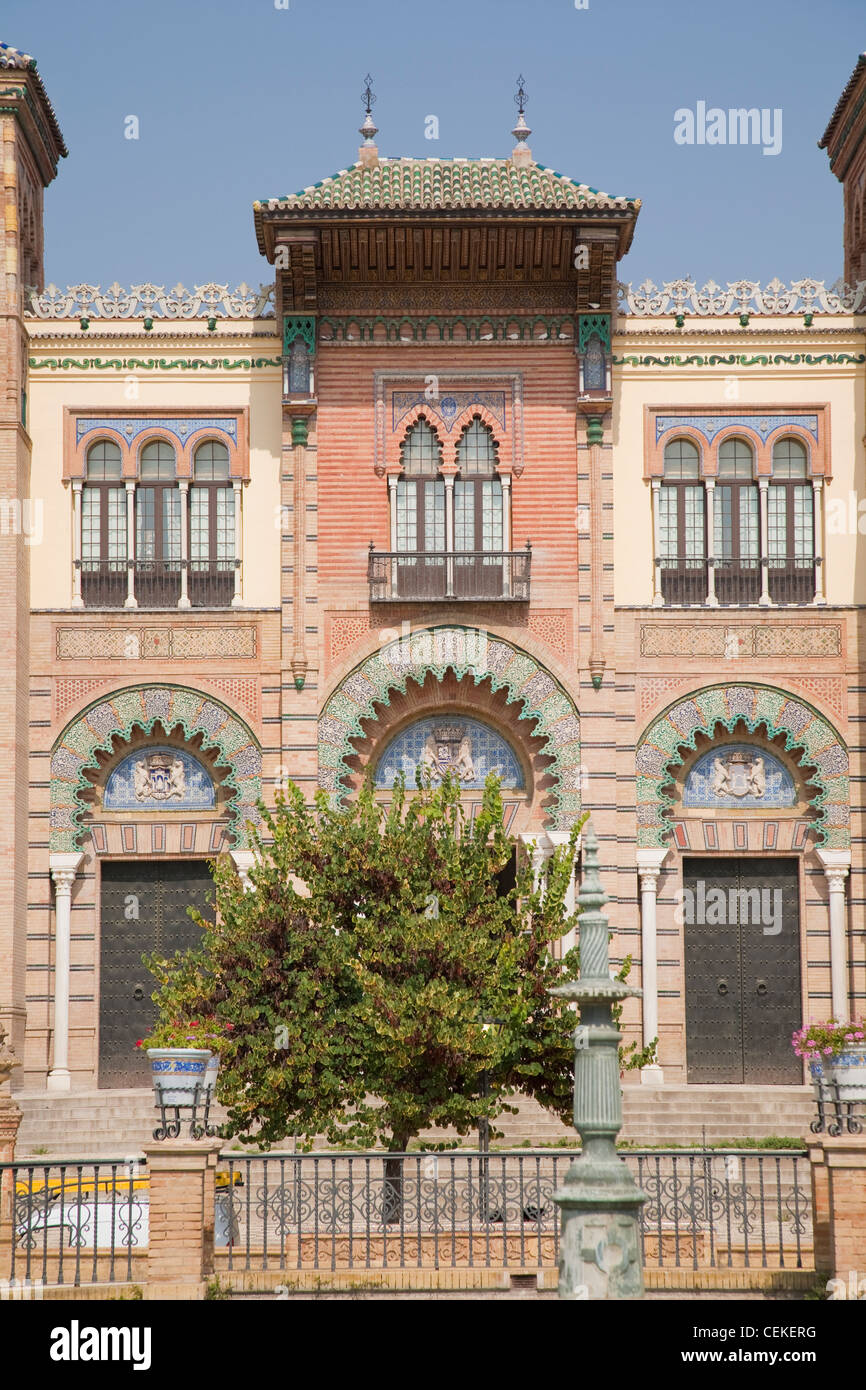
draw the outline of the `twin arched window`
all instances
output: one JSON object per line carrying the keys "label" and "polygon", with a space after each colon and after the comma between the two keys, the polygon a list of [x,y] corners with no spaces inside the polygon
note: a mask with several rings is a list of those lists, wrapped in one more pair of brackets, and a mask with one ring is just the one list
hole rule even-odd
{"label": "twin arched window", "polygon": [[[761,557],[767,558],[768,598],[777,603],[804,603],[814,599],[815,548],[813,494],[808,478],[808,456],[803,442],[790,436],[777,441],[773,449],[773,472],[768,485],[766,535],[762,536],[762,521],[753,447],[744,438],[726,438],[718,449],[718,473],[713,492],[713,592],[721,604],[757,603],[762,595]],[[669,603],[704,603],[708,592],[707,499],[697,446],[688,438],[677,438],[665,445],[664,478],[659,501],[659,550],[663,599]]]}
{"label": "twin arched window", "polygon": [[407,432],[401,448],[402,476],[397,480],[395,549],[399,554],[397,581],[402,596],[438,592],[446,554],[451,556],[445,592],[453,587],[457,593],[498,596],[502,582],[502,554],[507,542],[504,533],[502,484],[496,472],[497,444],[489,427],[477,416],[464,429],[457,446],[455,461],[459,471],[449,488],[438,471],[443,457],[439,439],[423,416]]}
{"label": "twin arched window", "polygon": [[228,448],[219,440],[205,440],[195,451],[187,508],[177,482],[176,452],[169,440],[153,439],[143,445],[139,459],[139,475],[134,491],[134,556],[128,556],[127,493],[122,477],[121,448],[113,440],[99,440],[88,448],[82,502],[81,560],[82,598],[86,606],[114,606],[124,604],[128,595],[128,561],[134,563],[134,595],[139,605],[176,606],[182,594],[183,527],[188,539],[188,596],[192,606],[218,606],[231,601],[234,586],[235,548],[234,492],[231,484]]}

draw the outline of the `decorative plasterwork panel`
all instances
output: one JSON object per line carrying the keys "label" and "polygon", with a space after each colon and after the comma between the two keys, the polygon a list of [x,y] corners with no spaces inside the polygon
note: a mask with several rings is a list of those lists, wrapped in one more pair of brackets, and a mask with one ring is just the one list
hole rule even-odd
{"label": "decorative plasterwork panel", "polygon": [[723,288],[711,281],[699,289],[692,278],[664,282],[660,289],[649,279],[634,290],[631,284],[617,282],[618,312],[641,317],[658,317],[682,315],[695,315],[700,317],[749,314],[778,316],[796,314],[813,314],[848,315],[861,311],[866,303],[866,280],[853,287],[840,280],[828,288],[822,280],[805,279],[791,283],[790,288],[775,277],[763,289],[759,283],[745,280],[730,282]]}
{"label": "decorative plasterwork panel", "polygon": [[282,368],[282,358],[220,358],[112,357],[65,357],[30,357],[28,364],[31,370],[47,369],[53,370],[134,372],[139,371],[169,372],[173,370],[192,371],[236,370],[241,372],[266,368]]}
{"label": "decorative plasterwork panel", "polygon": [[86,475],[86,452],[95,441],[110,440],[120,448],[123,478],[137,477],[139,454],[147,441],[161,439],[166,441],[175,453],[177,478],[192,477],[195,449],[206,440],[216,440],[226,446],[231,477],[249,477],[248,408],[242,408],[233,412],[203,415],[187,410],[170,414],[137,410],[114,414],[103,411],[84,412],[68,407],[64,410],[64,478],[82,478]]}
{"label": "decorative plasterwork panel", "polygon": [[835,657],[842,654],[841,625],[812,622],[800,624],[765,623],[753,625],[734,626],[721,623],[702,622],[682,624],[641,624],[641,656],[669,656],[722,657],[730,660],[752,656]]}
{"label": "decorative plasterwork panel", "polygon": [[669,816],[675,802],[665,789],[671,780],[671,769],[683,763],[686,752],[697,750],[696,736],[700,733],[711,739],[719,728],[731,732],[741,722],[751,734],[762,730],[769,741],[784,736],[786,752],[796,751],[803,764],[814,769],[807,786],[816,789],[810,803],[819,813],[813,828],[824,848],[847,849],[850,845],[850,797],[848,753],[833,728],[812,708],[778,688],[743,684],[706,687],[676,703],[655,720],[640,742],[636,756],[636,798],[638,846],[665,846],[671,832]]}
{"label": "decorative plasterwork panel", "polygon": [[808,403],[796,414],[788,408],[768,407],[744,410],[742,406],[694,405],[682,410],[670,405],[645,407],[645,477],[662,476],[664,471],[664,449],[671,440],[678,437],[689,438],[698,449],[703,476],[717,475],[719,450],[726,439],[744,438],[754,451],[758,475],[771,476],[773,471],[773,450],[778,441],[788,435],[797,438],[806,448],[809,476],[829,476],[829,409],[824,403]]}
{"label": "decorative plasterwork panel", "polygon": [[41,295],[35,292],[31,294],[26,313],[39,319],[88,318],[114,319],[143,319],[148,317],[175,321],[196,318],[254,319],[274,316],[274,284],[262,284],[255,290],[243,283],[230,292],[227,285],[212,283],[196,286],[190,291],[180,284],[167,291],[164,286],[147,283],[125,289],[115,282],[104,293],[99,285],[78,284],[62,290],[51,283]]}
{"label": "decorative plasterwork panel", "polygon": [[80,820],[88,808],[79,795],[91,785],[84,772],[98,768],[98,752],[111,753],[115,739],[128,742],[136,728],[149,735],[158,723],[165,732],[180,724],[188,741],[202,734],[201,747],[218,753],[213,765],[227,770],[225,785],[233,790],[226,807],[236,848],[248,847],[248,824],[260,824],[262,750],[250,729],[225,706],[199,691],[184,687],[162,685],[130,687],[114,691],[109,697],[90,706],[69,724],[53,746],[50,776],[50,848],[52,852],[75,851],[87,829]]}
{"label": "decorative plasterwork panel", "polygon": [[662,356],[651,354],[626,353],[622,356],[613,354],[612,361],[613,366],[646,367],[654,368],[661,367],[728,367],[743,368],[787,365],[794,366],[816,366],[861,365],[866,363],[866,353],[829,352],[823,353],[801,352],[782,353],[778,352],[746,353],[705,353],[666,354]]}
{"label": "decorative plasterwork panel", "polygon": [[684,412],[680,414],[667,414],[657,413],[654,418],[656,443],[669,431],[686,426],[700,433],[709,444],[725,429],[738,426],[758,434],[765,444],[770,434],[776,430],[793,426],[808,432],[818,442],[818,414],[751,413],[747,414],[697,414]]}
{"label": "decorative plasterwork panel", "polygon": [[255,624],[232,624],[223,626],[107,627],[56,627],[56,652],[58,660],[119,659],[138,660],[244,658],[255,658],[257,650],[257,633]]}
{"label": "decorative plasterwork panel", "polygon": [[338,799],[346,790],[344,779],[353,776],[347,760],[354,755],[351,739],[364,739],[363,720],[376,720],[376,705],[388,707],[393,690],[405,693],[410,678],[420,686],[430,672],[440,681],[450,668],[459,679],[470,675],[475,685],[488,680],[492,690],[506,689],[508,701],[522,705],[519,719],[535,725],[530,734],[545,741],[542,752],[553,760],[548,773],[554,780],[551,822],[554,827],[567,827],[579,816],[581,807],[580,784],[581,749],[578,710],[568,694],[534,658],[511,643],[480,630],[452,625],[420,630],[381,647],[346,677],[329,697],[319,723],[319,785]]}
{"label": "decorative plasterwork panel", "polygon": [[[450,435],[455,438],[460,431],[452,431],[456,423],[462,428],[478,412],[492,428],[499,445],[499,463],[510,465],[516,477],[521,477],[525,464],[523,393],[523,372],[480,371],[474,372],[437,371],[437,363],[431,360],[422,373],[412,376],[400,371],[375,371],[374,376],[374,394],[376,405],[376,422],[374,468],[378,476],[384,476],[386,465],[400,462],[400,443],[411,420],[419,412],[437,419],[433,407],[438,410],[447,399],[456,403],[464,397],[478,399],[494,393],[502,398],[502,410],[506,423],[499,426],[494,413],[486,406],[467,404],[454,411],[451,426],[445,433],[443,461],[451,463],[454,445]],[[395,407],[390,412],[386,406],[396,398],[405,398],[410,393],[417,403],[403,410],[398,431]],[[426,398],[426,388],[434,378],[437,399]],[[468,382],[471,389],[465,390],[453,383]],[[498,384],[505,391],[494,392]],[[510,407],[510,424],[506,414]]]}

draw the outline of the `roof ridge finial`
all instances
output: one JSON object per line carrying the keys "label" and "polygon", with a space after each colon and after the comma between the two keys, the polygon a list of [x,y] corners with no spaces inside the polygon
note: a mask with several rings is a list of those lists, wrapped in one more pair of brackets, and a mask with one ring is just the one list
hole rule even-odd
{"label": "roof ridge finial", "polygon": [[512,152],[511,159],[514,164],[521,166],[525,166],[533,163],[531,151],[526,142],[532,132],[525,120],[525,110],[528,99],[524,84],[524,79],[521,73],[517,78],[518,88],[514,100],[518,108],[518,120],[512,132],[517,142]]}
{"label": "roof ridge finial", "polygon": [[365,167],[378,167],[378,150],[374,138],[379,131],[372,118],[372,107],[376,101],[376,97],[372,90],[372,76],[368,73],[365,79],[365,89],[361,98],[364,103],[366,115],[364,122],[358,131],[364,138],[364,142],[359,151],[359,162]]}

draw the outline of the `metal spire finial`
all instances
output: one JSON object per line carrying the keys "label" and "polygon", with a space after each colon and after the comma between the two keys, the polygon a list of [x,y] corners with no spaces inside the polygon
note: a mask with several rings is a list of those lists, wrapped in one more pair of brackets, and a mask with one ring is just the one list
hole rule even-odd
{"label": "metal spire finial", "polygon": [[378,131],[372,117],[372,107],[376,101],[376,97],[372,90],[372,78],[369,73],[365,79],[365,89],[361,98],[365,106],[365,121],[358,131],[364,138],[364,146],[369,147],[374,147],[374,139]]}
{"label": "metal spire finial", "polygon": [[519,162],[528,162],[532,160],[526,142],[531,133],[531,128],[527,125],[524,115],[528,97],[524,84],[524,79],[521,74],[518,78],[518,90],[514,97],[519,112],[517,122],[512,132],[517,142],[515,149],[512,153],[512,159],[516,154],[520,157]]}

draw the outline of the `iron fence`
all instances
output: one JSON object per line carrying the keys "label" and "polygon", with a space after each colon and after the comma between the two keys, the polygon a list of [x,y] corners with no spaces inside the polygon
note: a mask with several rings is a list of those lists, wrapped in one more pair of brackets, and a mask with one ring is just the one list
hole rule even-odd
{"label": "iron fence", "polygon": [[[225,1259],[228,1270],[298,1269],[307,1270],[504,1267],[514,1270],[556,1266],[559,1252],[559,1210],[552,1198],[576,1154],[550,1151],[526,1151],[489,1154],[456,1151],[440,1154],[223,1154],[230,1178],[219,1199],[232,1211],[223,1218],[232,1233]],[[805,1154],[792,1151],[640,1151],[622,1155],[647,1197],[640,1216],[643,1264],[674,1268],[811,1268],[813,1263],[809,1164]]]}
{"label": "iron fence", "polygon": [[36,1285],[132,1282],[135,1255],[147,1250],[147,1176],[142,1162],[125,1160],[86,1161],[72,1160],[52,1163],[26,1162],[0,1164],[0,1226],[12,1225],[10,1278]]}

